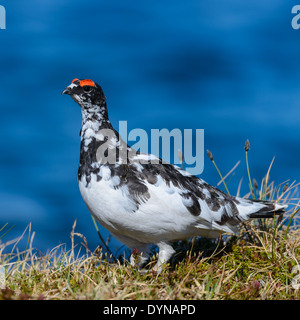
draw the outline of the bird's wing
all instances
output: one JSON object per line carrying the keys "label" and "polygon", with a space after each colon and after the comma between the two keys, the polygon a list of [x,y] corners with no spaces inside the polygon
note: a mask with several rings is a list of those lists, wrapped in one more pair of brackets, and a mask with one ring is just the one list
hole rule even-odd
{"label": "bird's wing", "polygon": [[151,224],[155,225],[154,231],[163,228],[170,230],[174,230],[179,233],[188,235],[189,228],[194,228],[210,230],[215,230],[223,232],[236,232],[238,223],[262,215],[269,214],[284,207],[268,203],[263,203],[241,198],[234,197],[226,194],[197,177],[190,174],[186,171],[177,166],[168,163],[164,163],[158,158],[152,155],[137,154],[127,163],[121,163],[117,165],[108,165],[110,176],[110,187],[116,190],[120,190],[123,198],[130,204],[126,210],[131,214],[126,219],[133,219],[141,225],[145,224],[145,227],[150,228],[149,223],[149,217],[152,217]]}
{"label": "bird's wing", "polygon": [[[180,199],[185,210],[181,210],[184,216],[190,215],[194,217],[195,225],[198,223],[208,225],[213,229],[217,229],[229,232],[235,232],[237,225],[241,222],[251,218],[262,217],[267,217],[267,213],[271,214],[278,210],[282,210],[285,207],[268,202],[260,202],[228,195],[197,177],[192,175],[186,171],[179,167],[168,163],[162,163],[162,160],[152,155],[142,154],[137,154],[129,164],[126,179],[126,183],[130,194],[136,203],[138,208],[143,203],[145,207],[152,197],[156,197],[157,203],[158,201],[156,210],[160,211],[160,204],[166,199],[166,195],[174,194],[174,200],[176,195],[176,200]],[[169,203],[169,210],[178,211],[178,203]],[[155,210],[152,204],[151,210]]]}

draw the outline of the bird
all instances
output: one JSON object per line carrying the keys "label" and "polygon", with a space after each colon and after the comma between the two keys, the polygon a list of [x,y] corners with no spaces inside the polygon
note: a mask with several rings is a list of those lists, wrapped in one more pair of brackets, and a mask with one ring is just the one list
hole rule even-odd
{"label": "bird", "polygon": [[92,80],[76,78],[61,92],[70,96],[80,106],[82,114],[80,157],[78,172],[78,182],[81,195],[92,216],[118,240],[131,249],[130,264],[140,269],[145,265],[151,256],[151,246],[156,245],[159,251],[157,261],[152,270],[156,272],[161,272],[175,252],[173,246],[177,241],[198,236],[209,238],[216,238],[225,233],[235,234],[239,229],[241,223],[248,220],[258,218],[270,218],[284,213],[286,205],[270,202],[231,196],[212,186],[203,180],[180,167],[164,161],[155,155],[143,153],[130,147],[113,127],[109,119],[105,94],[100,85]]}

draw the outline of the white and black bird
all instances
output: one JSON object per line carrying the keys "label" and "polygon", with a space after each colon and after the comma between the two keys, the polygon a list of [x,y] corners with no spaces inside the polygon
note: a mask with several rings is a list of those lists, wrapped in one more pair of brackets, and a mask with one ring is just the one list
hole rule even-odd
{"label": "white and black bird", "polygon": [[[109,121],[105,96],[100,86],[91,80],[84,80],[74,79],[70,85],[62,92],[68,94],[80,105],[82,113],[80,160],[78,175],[79,188],[84,201],[94,218],[117,239],[139,254],[138,258],[131,256],[131,264],[141,266],[148,260],[150,252],[149,246],[154,243],[159,249],[158,261],[153,270],[160,271],[161,266],[169,260],[174,252],[172,242],[196,236],[201,236],[213,238],[223,233],[236,233],[239,223],[254,218],[267,218],[272,217],[276,214],[282,214],[286,206],[268,202],[256,201],[228,195],[211,186],[201,179],[172,164],[164,163],[154,155],[143,154],[134,150],[124,142]],[[114,163],[104,161],[110,151],[115,156]]]}

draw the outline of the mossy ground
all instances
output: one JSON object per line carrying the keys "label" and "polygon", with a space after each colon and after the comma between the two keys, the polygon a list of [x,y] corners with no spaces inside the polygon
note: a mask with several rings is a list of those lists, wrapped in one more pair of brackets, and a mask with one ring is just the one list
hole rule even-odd
{"label": "mossy ground", "polygon": [[[1,254],[1,264],[5,270],[5,282],[0,290],[0,299],[153,299],[157,300],[176,299],[300,299],[298,279],[300,271],[297,267],[300,260],[300,235],[298,230],[290,231],[285,238],[285,230],[279,231],[260,231],[251,226],[251,230],[246,231],[239,237],[232,237],[226,242],[200,239],[178,243],[177,252],[170,264],[159,274],[149,271],[145,273],[133,268],[126,262],[109,262],[109,257],[101,251],[92,252],[88,250],[85,243],[81,244],[86,253],[75,257],[76,246],[73,238],[71,250],[67,251],[62,247],[56,248],[51,252],[45,255],[38,254],[34,249],[30,248],[25,252],[7,255]],[[76,237],[74,231],[72,236]]]}

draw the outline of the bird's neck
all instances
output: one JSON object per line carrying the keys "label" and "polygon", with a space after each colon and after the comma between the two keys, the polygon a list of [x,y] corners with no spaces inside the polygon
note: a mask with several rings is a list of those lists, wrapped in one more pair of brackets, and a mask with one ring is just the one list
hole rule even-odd
{"label": "bird's neck", "polygon": [[97,152],[100,146],[105,142],[101,138],[101,134],[102,130],[109,130],[114,131],[114,130],[108,118],[106,105],[105,103],[102,105],[89,105],[88,107],[82,108],[82,126],[80,134],[81,138],[80,157],[80,162],[78,172],[78,178],[80,181],[83,176],[89,177],[94,171],[96,174],[99,169],[97,157]]}
{"label": "bird's neck", "polygon": [[90,180],[94,177],[95,178],[99,172],[102,165],[105,164],[128,163],[128,151],[130,147],[121,138],[118,132],[114,129],[109,120],[107,114],[106,106],[102,108],[96,106],[86,109],[82,109],[82,122],[81,137],[80,160],[78,175],[79,180],[85,179],[88,185]]}
{"label": "bird's neck", "polygon": [[96,105],[90,104],[86,107],[81,107],[82,113],[82,126],[80,135],[81,137],[81,142],[86,142],[86,146],[90,142],[91,138],[96,137],[102,129],[107,129],[114,130],[109,120],[107,111],[106,102],[100,105]]}
{"label": "bird's neck", "polygon": [[90,104],[81,107],[82,115],[82,128],[87,127],[97,127],[92,124],[97,124],[100,128],[103,124],[105,125],[106,123],[110,123],[108,116],[106,102],[102,103],[104,104]]}

